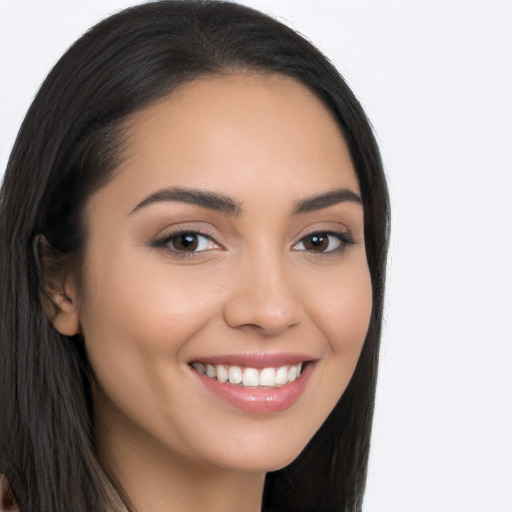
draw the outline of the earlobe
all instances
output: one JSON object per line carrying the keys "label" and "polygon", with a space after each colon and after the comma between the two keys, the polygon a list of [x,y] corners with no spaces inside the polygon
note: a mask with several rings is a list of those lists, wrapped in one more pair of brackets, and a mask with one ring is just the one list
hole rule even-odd
{"label": "earlobe", "polygon": [[78,287],[74,276],[70,269],[69,258],[64,254],[53,247],[43,235],[37,235],[34,240],[34,253],[37,263],[39,286],[39,294],[43,310],[50,322],[59,333],[66,336],[74,336],[80,332],[80,327],[78,311]]}
{"label": "earlobe", "polygon": [[55,312],[52,318],[48,318],[57,331],[66,336],[73,336],[79,333],[80,329],[77,304],[76,286],[70,283],[65,283],[63,292],[53,294],[52,300]]}

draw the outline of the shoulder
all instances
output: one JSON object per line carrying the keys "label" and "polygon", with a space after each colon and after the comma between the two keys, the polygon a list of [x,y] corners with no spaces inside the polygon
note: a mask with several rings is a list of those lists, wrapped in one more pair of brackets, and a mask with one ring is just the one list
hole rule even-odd
{"label": "shoulder", "polygon": [[7,479],[4,474],[0,473],[0,512],[21,512],[15,500]]}

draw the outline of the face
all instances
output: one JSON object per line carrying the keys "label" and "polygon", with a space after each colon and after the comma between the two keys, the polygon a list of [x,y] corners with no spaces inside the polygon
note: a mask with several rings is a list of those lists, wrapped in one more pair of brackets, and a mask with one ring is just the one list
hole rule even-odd
{"label": "face", "polygon": [[345,142],[333,118],[317,98],[293,80],[279,76],[235,75],[198,79],[181,87],[167,98],[134,115],[129,123],[122,164],[115,177],[89,200],[85,213],[89,229],[77,313],[95,379],[95,421],[98,431],[124,443],[173,459],[220,468],[263,472],[280,468],[294,459],[328,416],[349,383],[364,341],[371,313],[371,286],[364,245],[363,214],[358,183]]}

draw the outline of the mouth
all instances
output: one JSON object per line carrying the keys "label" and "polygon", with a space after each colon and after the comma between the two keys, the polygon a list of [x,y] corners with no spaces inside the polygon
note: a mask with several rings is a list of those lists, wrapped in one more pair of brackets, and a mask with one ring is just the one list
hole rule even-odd
{"label": "mouth", "polygon": [[303,367],[305,363],[303,362],[291,365],[284,365],[276,367],[269,366],[259,369],[252,367],[245,367],[237,365],[202,363],[204,362],[194,362],[190,364],[195,370],[211,379],[216,380],[222,383],[228,382],[242,387],[259,388],[275,388],[283,386],[296,380],[301,375]]}
{"label": "mouth", "polygon": [[253,413],[269,413],[282,411],[289,408],[298,401],[306,389],[316,361],[306,356],[292,355],[265,355],[213,357],[206,360],[195,360],[189,363],[189,367],[198,380],[211,392],[238,409]]}

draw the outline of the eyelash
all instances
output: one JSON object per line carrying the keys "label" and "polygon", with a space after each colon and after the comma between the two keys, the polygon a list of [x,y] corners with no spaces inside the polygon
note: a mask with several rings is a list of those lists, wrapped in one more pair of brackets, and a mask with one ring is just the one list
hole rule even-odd
{"label": "eyelash", "polygon": [[181,236],[188,235],[192,235],[196,237],[201,237],[217,245],[218,245],[214,240],[213,236],[203,232],[190,229],[182,229],[153,239],[150,243],[150,246],[156,248],[164,249],[171,253],[174,257],[183,258],[192,257],[206,251],[187,251],[174,249],[169,246],[174,240]]}
{"label": "eyelash", "polygon": [[[173,249],[169,246],[174,240],[183,235],[192,235],[198,238],[200,237],[219,246],[215,241],[212,235],[191,229],[183,229],[155,238],[150,242],[150,246],[155,248],[164,249],[171,253],[173,256],[181,258],[194,257],[210,249],[205,249],[198,251],[195,250],[189,251]],[[328,255],[341,253],[349,246],[354,245],[354,240],[348,233],[341,231],[330,231],[314,231],[305,235],[292,247],[295,247],[301,243],[304,247],[304,243],[309,237],[310,241],[312,237],[335,237],[339,242],[339,246],[326,251],[316,251],[308,249],[293,250],[307,252],[311,254]],[[327,244],[331,244],[330,239]]]}
{"label": "eyelash", "polygon": [[[305,235],[299,241],[294,247],[300,244],[304,245],[304,241],[311,238],[315,237],[332,237],[336,238],[339,242],[339,246],[329,250],[325,251],[316,251],[305,249],[303,250],[311,254],[317,254],[326,255],[339,254],[343,252],[347,247],[355,244],[354,240],[347,232],[341,231],[324,231],[318,230],[320,231],[314,231]],[[330,243],[329,239],[328,241],[329,245]]]}

